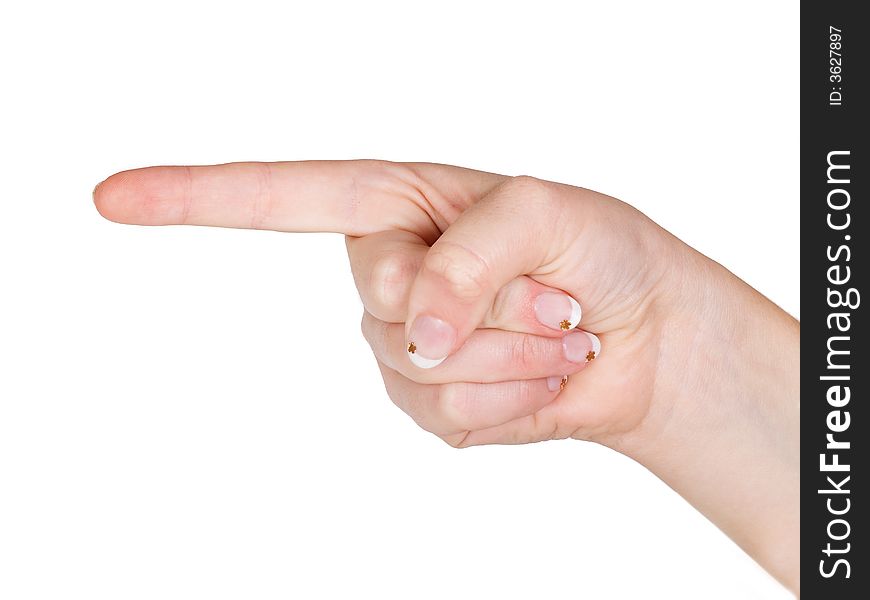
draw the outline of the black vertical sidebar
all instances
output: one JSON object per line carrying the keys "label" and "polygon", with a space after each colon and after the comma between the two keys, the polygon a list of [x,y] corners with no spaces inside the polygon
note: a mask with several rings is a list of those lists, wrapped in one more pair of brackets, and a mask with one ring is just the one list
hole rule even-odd
{"label": "black vertical sidebar", "polygon": [[865,348],[870,344],[867,313],[870,308],[870,292],[865,285],[870,267],[867,258],[867,239],[870,234],[867,137],[870,106],[867,89],[870,64],[867,59],[867,41],[870,37],[870,20],[858,17],[864,3],[815,0],[801,3],[800,88],[801,267],[802,333],[801,356],[801,597],[834,600],[870,597],[870,535],[867,530],[870,492],[858,492],[870,486],[867,451],[870,441],[870,384],[870,365]]}

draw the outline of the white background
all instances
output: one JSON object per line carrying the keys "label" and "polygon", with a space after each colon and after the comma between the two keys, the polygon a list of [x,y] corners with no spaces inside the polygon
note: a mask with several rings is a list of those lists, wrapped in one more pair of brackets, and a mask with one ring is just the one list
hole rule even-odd
{"label": "white background", "polygon": [[144,165],[360,157],[444,162],[510,174],[528,174],[596,189],[628,201],[798,316],[798,6],[795,2],[665,3],[473,3],[174,2],[17,2],[0,17],[3,213],[0,237],[0,598],[253,598],[783,598],[789,596],[720,532],[644,468],[606,449],[574,441],[456,451],[422,431],[389,402],[358,326],[361,310],[339,236],[116,225],[100,219],[90,202],[93,185],[115,171]]}

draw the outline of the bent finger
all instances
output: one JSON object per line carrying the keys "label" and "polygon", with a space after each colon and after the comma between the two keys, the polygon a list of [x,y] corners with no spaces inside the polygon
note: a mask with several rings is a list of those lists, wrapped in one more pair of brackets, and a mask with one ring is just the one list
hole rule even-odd
{"label": "bent finger", "polygon": [[390,368],[417,382],[431,384],[462,382],[488,383],[541,378],[556,375],[574,374],[584,369],[589,362],[595,359],[600,351],[600,343],[595,335],[575,330],[560,338],[545,337],[493,329],[476,330],[461,348],[436,368],[427,368],[416,364],[411,353],[406,352],[402,345],[404,325],[385,323],[366,313],[362,322],[362,331],[378,360]]}
{"label": "bent finger", "polygon": [[411,285],[423,261],[429,247],[420,236],[404,230],[387,230],[360,237],[346,237],[346,246],[355,283],[366,311],[379,320],[392,323],[403,322],[407,314],[408,301]]}
{"label": "bent finger", "polygon": [[392,401],[422,428],[440,436],[449,436],[497,426],[536,412],[553,401],[560,392],[559,383],[545,378],[541,379],[484,384],[470,383],[457,383],[438,385],[429,385],[413,382],[394,370],[379,362],[386,389]]}
{"label": "bent finger", "polygon": [[[351,266],[356,284],[366,311],[382,321],[393,323],[404,322],[407,316],[409,299],[414,280],[423,265],[429,247],[421,237],[407,231],[389,230],[357,238],[347,237],[346,242]],[[514,279],[498,290],[488,312],[479,327],[497,329],[553,337],[575,328],[581,322],[581,305],[565,292],[542,284],[525,275]]]}
{"label": "bent finger", "polygon": [[436,364],[460,348],[470,333],[477,329],[492,305],[499,290],[509,282],[522,275],[535,275],[563,253],[573,236],[565,234],[564,222],[574,221],[582,226],[585,203],[570,202],[560,186],[527,178],[515,178],[500,186],[464,212],[432,246],[414,283],[410,298],[406,341],[419,348],[419,355]]}

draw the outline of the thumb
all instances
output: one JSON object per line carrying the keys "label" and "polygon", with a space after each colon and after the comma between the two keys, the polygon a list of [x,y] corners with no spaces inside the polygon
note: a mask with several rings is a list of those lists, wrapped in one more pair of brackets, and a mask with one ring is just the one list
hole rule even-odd
{"label": "thumb", "polygon": [[[567,215],[568,203],[560,185],[527,177],[516,177],[507,180],[462,213],[430,248],[411,288],[406,329],[407,351],[412,362],[420,368],[433,368],[460,347],[486,316],[499,289],[518,276],[542,271],[562,253],[567,243],[563,218]],[[575,328],[579,319],[579,308],[566,302],[564,318]]]}

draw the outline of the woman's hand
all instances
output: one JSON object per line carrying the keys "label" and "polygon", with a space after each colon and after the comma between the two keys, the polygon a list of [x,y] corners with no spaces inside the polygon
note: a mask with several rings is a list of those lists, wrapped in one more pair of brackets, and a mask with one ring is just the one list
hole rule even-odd
{"label": "woman's hand", "polygon": [[[381,361],[391,398],[454,445],[534,441],[571,436],[602,441],[635,429],[649,411],[661,359],[655,349],[661,342],[660,299],[669,286],[664,276],[677,281],[684,266],[676,261],[680,244],[632,208],[600,194],[525,177],[514,178],[440,165],[353,161],[348,162],[248,163],[203,167],[158,167],[124,172],[107,179],[94,192],[99,212],[115,221],[143,224],[190,224],[273,229],[284,231],[334,231],[346,234],[355,277],[368,312],[382,322],[407,323],[402,335],[367,318],[364,328]],[[541,324],[534,310],[540,294],[563,290],[581,302],[584,329],[598,333],[598,338],[564,334],[555,318]],[[573,378],[555,403],[553,393],[539,394],[547,378],[573,374],[586,365],[588,352],[598,349],[599,338],[604,350],[595,365],[598,377]],[[402,373],[417,383],[445,383],[458,380],[494,386],[443,387],[426,403],[418,399],[423,391],[396,378]],[[429,373],[416,365],[437,362],[447,354],[452,355]],[[494,410],[518,399],[514,391],[523,396],[515,411]],[[565,300],[562,317],[573,327],[571,305]],[[537,384],[494,385],[542,378]],[[472,353],[486,358],[468,364]]]}
{"label": "woman's hand", "polygon": [[[595,192],[525,177],[513,178],[439,165],[353,161],[223,165],[214,167],[162,167],[125,172],[108,179],[94,192],[98,209],[111,220],[152,225],[177,223],[299,231],[336,231],[358,239],[348,241],[357,282],[367,308],[388,297],[363,326],[380,362],[391,396],[428,430],[439,430],[454,445],[517,442],[569,437],[598,441],[631,456],[655,472],[727,532],[777,577],[798,589],[798,324],[718,264],[695,252],[628,205]],[[565,334],[537,321],[534,301],[544,289],[566,292],[583,305],[582,328],[597,334],[602,349],[587,372],[572,378],[562,392],[550,391],[545,377],[575,372],[588,363],[569,359],[565,346],[573,342],[578,352],[594,350],[595,339],[578,332]]]}

